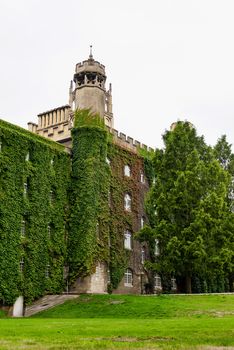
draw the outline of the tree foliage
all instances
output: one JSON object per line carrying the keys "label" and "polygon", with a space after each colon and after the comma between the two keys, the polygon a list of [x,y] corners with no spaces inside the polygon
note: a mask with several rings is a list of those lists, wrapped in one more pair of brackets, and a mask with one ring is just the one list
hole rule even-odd
{"label": "tree foliage", "polygon": [[[223,281],[233,270],[233,241],[234,219],[227,200],[230,183],[230,173],[228,169],[232,169],[232,157],[229,146],[223,138],[214,149],[205,144],[203,137],[197,136],[195,129],[188,122],[178,122],[173,130],[166,132],[163,137],[165,148],[161,150],[156,150],[152,163],[155,174],[155,182],[151,188],[146,203],[146,208],[149,219],[149,227],[145,227],[139,234],[139,239],[149,241],[151,248],[151,261],[148,266],[153,271],[160,273],[163,278],[164,289],[170,288],[170,279],[173,275],[177,277],[178,286],[181,291],[191,292],[195,279],[199,280],[201,284],[211,284],[218,279]],[[159,241],[160,249],[160,254],[157,258],[154,254],[155,238]]]}

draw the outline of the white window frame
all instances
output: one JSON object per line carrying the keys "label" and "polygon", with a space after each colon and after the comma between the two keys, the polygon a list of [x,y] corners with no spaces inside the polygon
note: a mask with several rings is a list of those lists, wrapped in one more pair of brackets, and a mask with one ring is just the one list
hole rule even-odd
{"label": "white window frame", "polygon": [[24,182],[24,190],[23,191],[24,197],[27,197],[28,191],[28,182]]}
{"label": "white window frame", "polygon": [[28,152],[25,157],[25,160],[26,162],[30,160],[30,153]]}
{"label": "white window frame", "polygon": [[141,170],[140,177],[140,181],[143,185],[145,182],[145,177],[143,172]]}
{"label": "white window frame", "polygon": [[131,176],[131,169],[129,165],[127,163],[124,167],[124,176],[129,177]]}
{"label": "white window frame", "polygon": [[131,212],[132,199],[129,193],[125,193],[124,198],[124,209],[127,211]]}
{"label": "white window frame", "polygon": [[155,248],[154,252],[155,256],[159,256],[160,255],[159,240],[157,239],[155,239]]}
{"label": "white window frame", "polygon": [[145,225],[145,217],[143,216],[141,218],[140,227],[142,230]]}
{"label": "white window frame", "polygon": [[124,286],[127,287],[132,287],[133,285],[133,273],[131,269],[129,268],[128,267],[125,271],[124,276]]}
{"label": "white window frame", "polygon": [[159,276],[160,275],[156,273],[154,277],[154,282],[155,290],[161,290],[162,288],[161,277]]}
{"label": "white window frame", "polygon": [[128,250],[132,250],[132,233],[128,230],[127,229],[124,233],[124,248]]}

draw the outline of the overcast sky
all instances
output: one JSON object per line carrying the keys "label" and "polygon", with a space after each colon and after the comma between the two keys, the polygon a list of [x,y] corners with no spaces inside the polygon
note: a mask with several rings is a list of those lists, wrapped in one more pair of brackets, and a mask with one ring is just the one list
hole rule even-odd
{"label": "overcast sky", "polygon": [[222,134],[227,134],[229,143],[234,143],[234,0],[96,0],[0,0],[0,118],[27,128],[27,121],[37,122],[37,114],[68,103],[68,94],[69,82],[73,77],[75,64],[87,58],[89,53],[89,45],[93,44],[93,57],[105,65],[108,78],[108,83],[112,81],[115,128],[152,147],[161,147],[161,136],[173,121],[186,119],[193,123],[200,134],[204,134],[206,142],[213,145]]}

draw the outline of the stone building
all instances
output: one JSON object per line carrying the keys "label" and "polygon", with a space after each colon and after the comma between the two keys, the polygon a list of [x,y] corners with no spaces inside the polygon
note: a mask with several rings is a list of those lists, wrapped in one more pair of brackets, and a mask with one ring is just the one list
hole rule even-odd
{"label": "stone building", "polygon": [[[69,93],[69,103],[45,112],[38,114],[38,123],[28,122],[28,132],[22,130],[22,138],[30,138],[31,133],[35,134],[36,142],[40,143],[42,139],[48,142],[48,146],[53,147],[57,144],[64,145],[69,158],[72,159],[72,131],[74,120],[74,114],[76,110],[87,109],[99,114],[104,120],[107,130],[112,136],[112,144],[115,150],[113,158],[106,160],[111,170],[111,177],[112,197],[116,197],[116,189],[114,181],[120,184],[118,189],[121,193],[121,208],[117,208],[113,198],[109,207],[110,218],[116,217],[116,210],[121,211],[120,220],[112,223],[112,230],[118,239],[120,247],[125,253],[125,263],[124,270],[118,285],[114,287],[113,293],[131,293],[136,294],[145,293],[145,287],[148,282],[148,277],[144,268],[144,261],[149,255],[147,244],[143,244],[134,239],[134,233],[140,230],[147,220],[144,210],[144,198],[149,186],[144,167],[144,160],[139,151],[141,149],[150,150],[147,146],[114,129],[114,118],[112,108],[112,94],[111,83],[106,90],[106,79],[105,66],[94,59],[91,51],[87,60],[76,64],[74,77],[70,84]],[[91,274],[83,276],[77,276],[76,280],[70,285],[66,282],[69,263],[65,268],[61,261],[59,254],[63,255],[63,250],[59,253],[55,250],[52,261],[50,255],[53,250],[50,245],[45,254],[53,265],[54,259],[59,260],[63,271],[63,281],[61,285],[66,286],[66,291],[81,293],[107,293],[110,282],[110,267],[100,256]],[[56,224],[52,222],[46,225],[41,235],[51,235],[51,230],[56,232]],[[57,288],[43,286],[35,297],[44,292],[53,292]],[[50,194],[50,204],[56,200],[51,199],[56,188],[56,173]],[[156,289],[161,289],[160,278],[156,275],[155,284]],[[14,127],[4,122],[2,128],[14,131]],[[45,277],[48,279],[50,266],[47,262]],[[20,273],[23,274],[23,265],[22,258],[20,258]],[[1,140],[1,125],[0,126],[0,145],[5,142],[4,135]],[[61,211],[61,223],[66,215]],[[33,159],[35,147],[31,145]],[[108,242],[110,251],[115,248]],[[27,193],[27,181],[24,189]],[[27,257],[27,248],[23,254]],[[0,299],[4,293],[0,291]],[[69,229],[67,229],[66,235],[69,235]],[[53,158],[50,165],[53,166]]]}
{"label": "stone building", "polygon": [[[122,280],[114,293],[144,293],[147,280],[143,266],[147,253],[147,246],[141,244],[134,239],[134,232],[140,230],[146,220],[146,216],[144,212],[144,197],[148,189],[148,184],[147,179],[144,173],[144,163],[142,158],[138,154],[138,148],[143,148],[147,150],[147,146],[120,132],[114,129],[114,118],[112,108],[112,87],[110,83],[107,91],[106,86],[106,78],[105,66],[93,58],[92,47],[90,47],[90,53],[88,59],[76,64],[75,71],[73,79],[70,83],[69,94],[69,104],[38,114],[38,124],[28,122],[28,129],[34,133],[65,145],[68,149],[72,149],[72,142],[71,131],[73,126],[74,112],[78,109],[85,109],[89,108],[91,112],[98,113],[104,120],[105,124],[109,131],[113,136],[113,143],[118,147],[124,150],[129,157],[137,160],[137,162],[133,162],[133,168],[123,163],[122,171],[120,173],[115,167],[115,162],[111,163],[112,171],[119,177],[119,181],[123,183],[124,181],[132,178],[136,183],[138,192],[131,195],[138,197],[138,205],[134,214],[133,227],[123,228],[122,232],[117,233],[122,236],[122,241],[124,248],[129,252],[129,262]],[[84,278],[78,278],[76,283],[70,287],[70,291],[81,293],[103,293],[107,292],[108,278],[109,270],[105,263],[98,262],[95,272],[91,275]],[[128,193],[123,194],[123,200],[124,210],[127,212],[131,211],[130,195],[128,199]],[[134,171],[138,173],[137,177],[133,179],[132,175]]]}

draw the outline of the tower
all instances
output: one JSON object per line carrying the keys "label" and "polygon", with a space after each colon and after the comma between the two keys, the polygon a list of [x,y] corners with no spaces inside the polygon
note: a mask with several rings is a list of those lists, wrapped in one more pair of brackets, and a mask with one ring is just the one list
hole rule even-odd
{"label": "tower", "polygon": [[[111,89],[111,83],[108,91],[106,91],[105,84],[106,81],[105,66],[100,63],[93,58],[92,51],[92,46],[90,46],[90,52],[88,60],[76,64],[75,72],[73,80],[71,83],[69,91],[69,103],[73,110],[79,109],[90,108],[91,111],[99,113],[101,117],[103,117],[107,126],[113,128],[112,98]],[[74,91],[73,88],[73,81],[74,83]]]}

